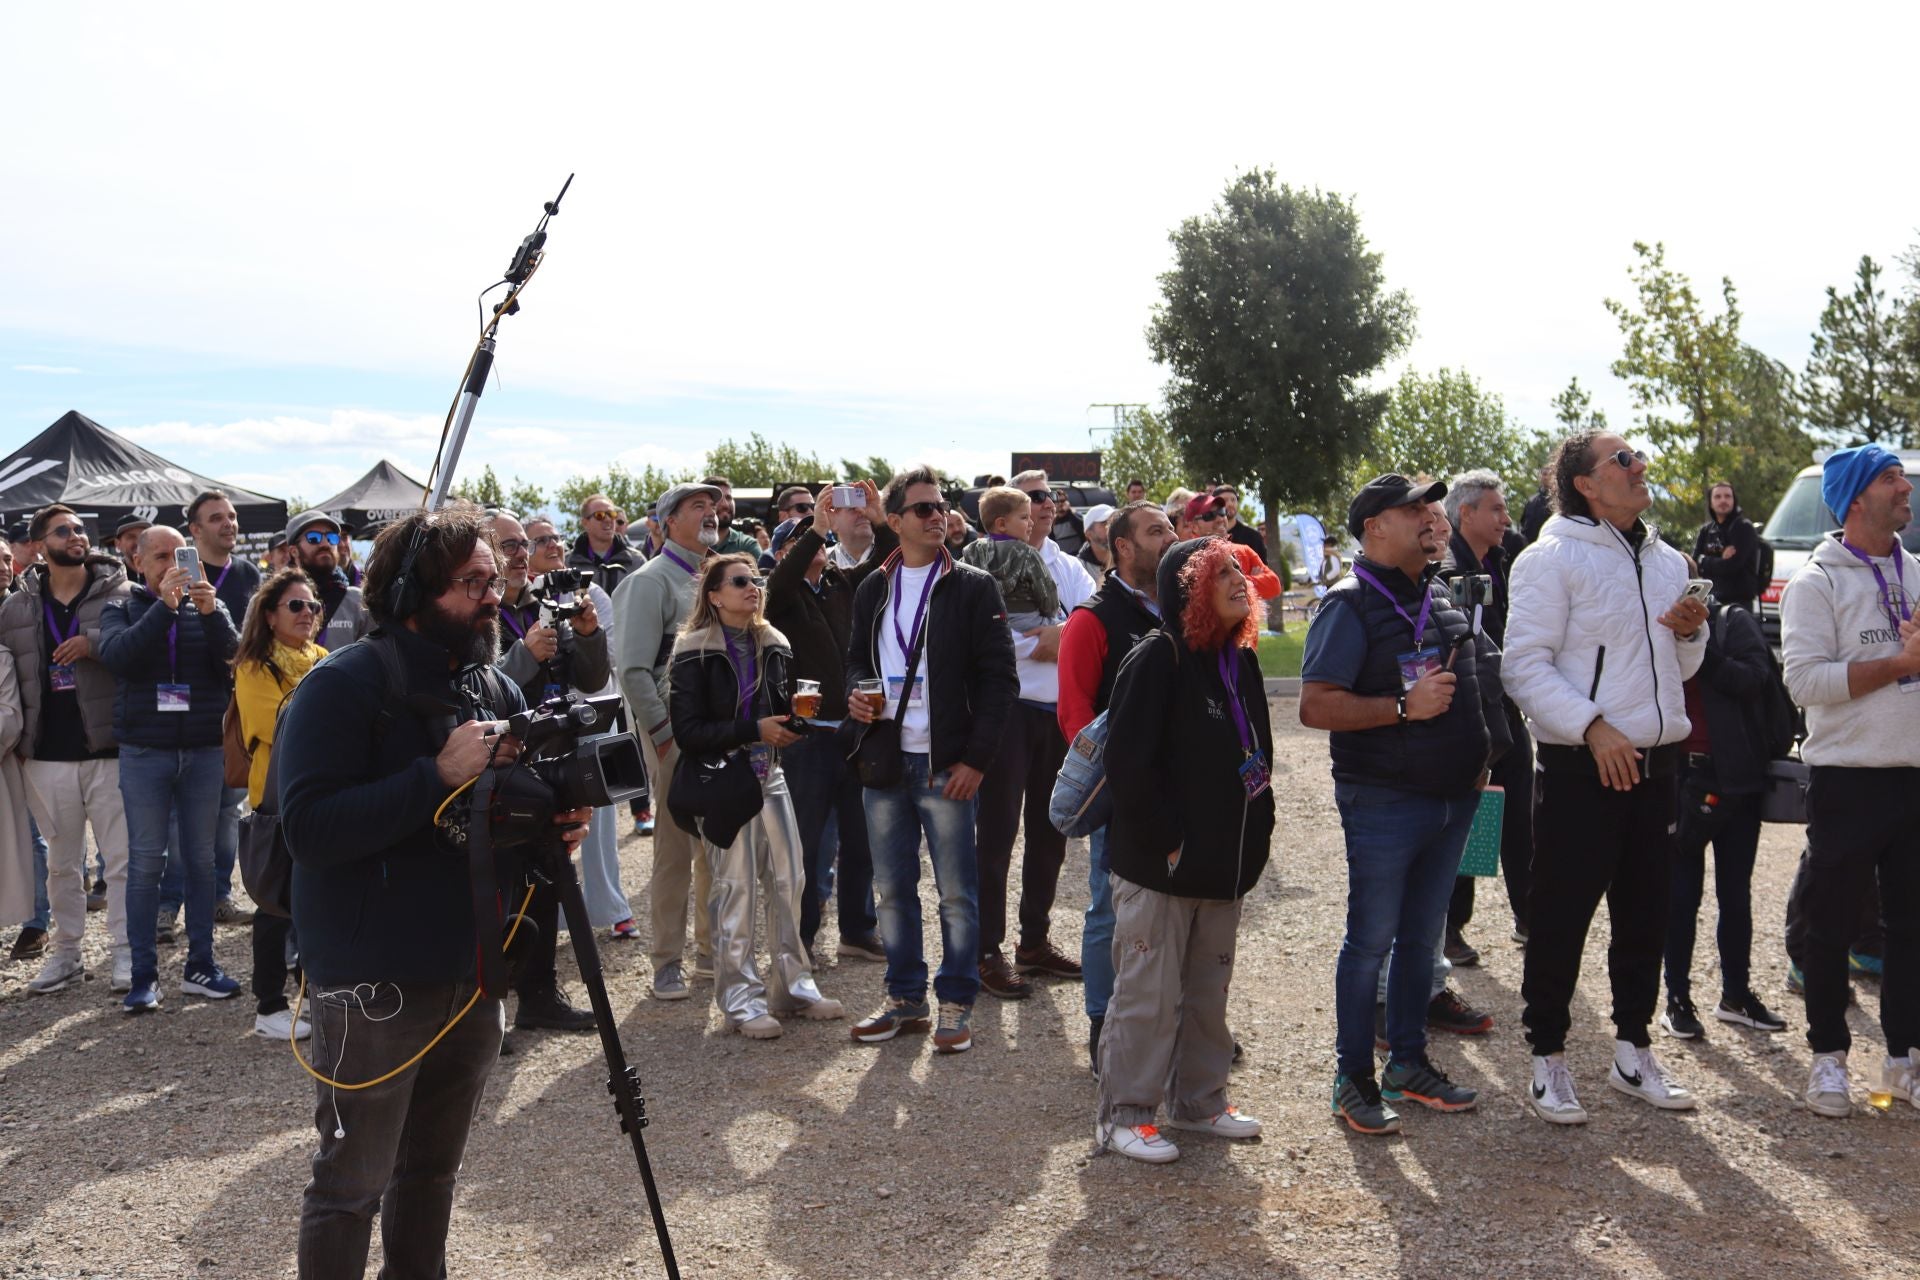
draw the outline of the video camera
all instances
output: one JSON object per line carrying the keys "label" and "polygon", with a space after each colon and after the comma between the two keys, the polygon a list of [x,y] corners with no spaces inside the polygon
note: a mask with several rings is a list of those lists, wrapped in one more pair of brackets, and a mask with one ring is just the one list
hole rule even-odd
{"label": "video camera", "polygon": [[500,772],[486,814],[492,847],[499,852],[533,846],[556,837],[553,817],[558,812],[620,804],[640,794],[647,785],[640,747],[630,732],[582,739],[583,734],[606,733],[619,715],[619,696],[592,698],[569,692],[509,718],[505,732],[522,743],[522,754],[514,766]]}
{"label": "video camera", "polygon": [[[584,593],[592,575],[582,570],[565,568],[547,571],[543,576],[541,586],[531,594],[541,601],[551,615],[556,629],[583,613],[589,601]],[[564,648],[571,637],[563,632],[562,643]]]}

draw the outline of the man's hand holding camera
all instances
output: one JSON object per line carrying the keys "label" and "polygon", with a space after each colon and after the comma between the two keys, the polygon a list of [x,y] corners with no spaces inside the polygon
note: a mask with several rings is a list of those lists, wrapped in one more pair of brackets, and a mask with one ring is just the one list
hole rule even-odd
{"label": "man's hand holding camera", "polygon": [[[522,744],[514,737],[504,733],[505,721],[473,720],[457,725],[436,757],[437,775],[446,786],[457,788],[476,779],[485,768],[506,768],[519,758]],[[571,853],[584,838],[592,811],[590,807],[554,813],[553,822],[563,828],[561,837]]]}

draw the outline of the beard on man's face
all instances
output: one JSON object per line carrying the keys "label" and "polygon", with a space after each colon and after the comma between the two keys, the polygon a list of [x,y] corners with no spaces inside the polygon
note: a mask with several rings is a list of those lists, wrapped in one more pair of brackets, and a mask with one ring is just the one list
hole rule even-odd
{"label": "beard on man's face", "polygon": [[64,545],[57,548],[50,543],[44,547],[44,556],[50,563],[64,567],[74,567],[84,564],[88,554],[88,547],[75,541],[71,540]]}
{"label": "beard on man's face", "polygon": [[498,608],[490,603],[478,605],[473,616],[463,617],[449,611],[437,600],[428,601],[414,622],[420,636],[446,650],[460,665],[492,665],[499,657]]}

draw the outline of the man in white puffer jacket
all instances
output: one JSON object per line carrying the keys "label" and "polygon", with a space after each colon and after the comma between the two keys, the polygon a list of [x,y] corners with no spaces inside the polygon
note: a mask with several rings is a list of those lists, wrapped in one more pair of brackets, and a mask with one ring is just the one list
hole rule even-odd
{"label": "man in white puffer jacket", "polygon": [[1689,727],[1682,686],[1701,666],[1707,633],[1705,604],[1684,597],[1689,575],[1686,558],[1660,541],[1640,517],[1650,504],[1644,457],[1611,432],[1581,432],[1560,444],[1552,462],[1556,515],[1513,564],[1504,674],[1506,690],[1527,717],[1538,746],[1539,790],[1528,942],[1523,978],[1524,1022],[1534,1055],[1530,1105],[1549,1123],[1585,1123],[1563,1053],[1586,934],[1602,896],[1609,900],[1612,929],[1609,962],[1616,1040],[1609,1086],[1663,1109],[1690,1109],[1693,1096],[1666,1077],[1650,1048],[1665,936],[1672,836],[1677,814],[1676,785]]}

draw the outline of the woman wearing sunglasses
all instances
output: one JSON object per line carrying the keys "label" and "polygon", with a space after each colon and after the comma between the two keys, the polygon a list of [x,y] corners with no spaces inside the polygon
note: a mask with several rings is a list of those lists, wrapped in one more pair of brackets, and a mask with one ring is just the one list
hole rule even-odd
{"label": "woman wearing sunglasses", "polygon": [[[280,570],[261,585],[249,605],[234,659],[234,695],[242,739],[251,757],[247,788],[249,804],[257,807],[262,800],[279,711],[286,698],[327,651],[314,642],[321,623],[321,605],[312,579],[301,569]],[[279,1040],[308,1037],[309,1025],[303,1018],[295,1028],[285,995],[290,920],[256,910],[252,924],[253,971],[252,990],[256,998],[255,1034]]]}
{"label": "woman wearing sunglasses", "polygon": [[[691,611],[675,644],[670,681],[670,712],[674,738],[691,768],[724,761],[727,768],[751,768],[762,791],[762,808],[722,847],[698,834],[713,877],[708,904],[713,946],[715,999],[730,1028],[757,1040],[781,1035],[781,1016],[829,1019],[842,1017],[842,1004],[820,994],[800,932],[803,851],[779,752],[800,740],[789,726],[792,651],[784,635],[763,620],[764,584],[748,554],[714,556],[704,567]],[[764,898],[772,970],[764,981],[755,966],[754,926]]]}

